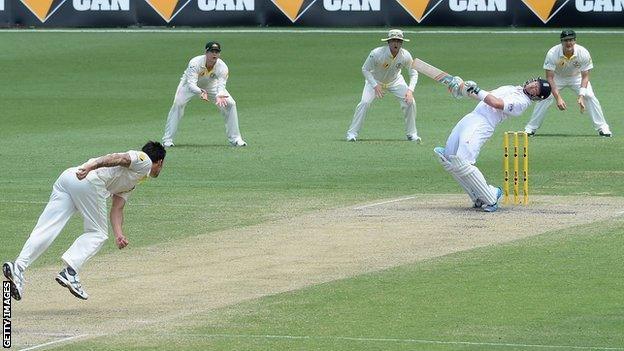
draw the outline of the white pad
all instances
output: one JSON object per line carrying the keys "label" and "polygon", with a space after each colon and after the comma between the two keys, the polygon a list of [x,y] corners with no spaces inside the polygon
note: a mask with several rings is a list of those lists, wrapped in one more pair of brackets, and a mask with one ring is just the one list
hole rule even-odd
{"label": "white pad", "polygon": [[473,203],[476,203],[478,199],[477,195],[476,195],[465,181],[461,178],[456,175],[453,171],[453,166],[446,158],[443,154],[434,149],[434,152],[436,155],[443,168],[452,175],[454,179],[455,179],[468,195]]}
{"label": "white pad", "polygon": [[464,185],[471,190],[466,192],[470,195],[471,191],[477,198],[481,200],[487,205],[493,205],[497,203],[497,189],[490,185],[488,185],[483,175],[477,167],[466,162],[459,157],[453,155],[448,158],[453,167],[451,171],[457,178],[461,179],[460,184]]}

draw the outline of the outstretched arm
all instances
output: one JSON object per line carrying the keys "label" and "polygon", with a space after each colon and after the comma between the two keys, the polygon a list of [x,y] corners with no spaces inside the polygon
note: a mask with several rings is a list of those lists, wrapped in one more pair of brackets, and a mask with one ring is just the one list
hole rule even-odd
{"label": "outstretched arm", "polygon": [[111,167],[120,166],[129,167],[131,163],[131,159],[129,153],[113,153],[96,158],[88,161],[82,165],[77,168],[76,175],[79,180],[84,179],[90,171],[103,167]]}
{"label": "outstretched arm", "polygon": [[113,195],[112,200],[112,204],[110,214],[110,219],[115,237],[115,242],[119,249],[122,249],[128,245],[128,241],[124,235],[122,227],[123,225],[123,210],[126,202],[125,199],[117,195]]}
{"label": "outstretched arm", "polygon": [[465,81],[464,84],[464,88],[461,95],[469,96],[477,100],[482,101],[488,105],[492,107],[500,110],[504,109],[504,101],[485,90],[479,88],[477,84],[473,81]]}

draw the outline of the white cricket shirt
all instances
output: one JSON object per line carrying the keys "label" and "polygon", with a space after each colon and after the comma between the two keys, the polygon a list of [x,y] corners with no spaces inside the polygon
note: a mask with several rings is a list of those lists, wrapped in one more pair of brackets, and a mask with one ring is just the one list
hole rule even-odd
{"label": "white cricket shirt", "polygon": [[[108,193],[104,194],[107,198],[113,194],[123,197],[126,201],[131,191],[134,189],[137,183],[147,178],[151,170],[152,162],[148,155],[141,151],[130,150],[126,152],[130,155],[131,162],[129,167],[120,166],[99,168],[91,172],[87,175],[86,179],[95,185],[104,187]],[[90,159],[89,162],[95,159]]]}
{"label": "white cricket shirt", "polygon": [[216,92],[216,95],[225,95],[225,88],[229,73],[228,67],[221,59],[217,59],[213,69],[209,71],[206,67],[206,55],[201,55],[191,59],[187,68],[182,75],[181,80],[194,93],[199,95],[202,89],[209,91]]}
{"label": "white cricket shirt", "polygon": [[582,71],[586,71],[593,68],[593,63],[589,51],[581,45],[575,44],[573,57],[568,58],[564,56],[562,44],[560,44],[551,48],[547,53],[543,67],[544,69],[554,71],[556,75],[563,77],[572,77],[579,76]]}
{"label": "white cricket shirt", "polygon": [[530,98],[523,92],[523,86],[502,86],[489,93],[503,100],[504,104],[504,108],[502,110],[494,108],[482,101],[477,105],[473,112],[481,115],[487,118],[494,127],[510,116],[519,116],[530,106],[531,102]]}
{"label": "white cricket shirt", "polygon": [[365,62],[362,68],[363,74],[370,85],[374,87],[379,83],[386,86],[392,85],[398,79],[402,68],[408,68],[410,79],[408,86],[410,90],[414,91],[418,77],[418,72],[410,66],[413,60],[411,54],[402,47],[394,58],[388,46],[383,46],[372,50]]}

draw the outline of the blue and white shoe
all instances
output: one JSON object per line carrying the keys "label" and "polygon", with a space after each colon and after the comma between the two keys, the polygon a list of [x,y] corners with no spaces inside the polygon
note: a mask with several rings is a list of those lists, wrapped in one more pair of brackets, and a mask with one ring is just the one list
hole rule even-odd
{"label": "blue and white shoe", "polygon": [[445,148],[440,146],[436,146],[438,147],[435,147],[433,151],[437,154],[441,156],[444,156]]}
{"label": "blue and white shoe", "polygon": [[69,272],[68,268],[64,268],[56,277],[55,280],[62,286],[68,288],[71,293],[78,298],[85,300],[87,300],[89,295],[87,293],[82,287],[79,276],[75,271],[73,275]]}
{"label": "blue and white shoe", "polygon": [[498,209],[498,203],[502,197],[503,193],[502,189],[499,186],[497,189],[497,202],[492,205],[487,205],[483,207],[483,211],[486,212],[496,212]]}
{"label": "blue and white shoe", "polygon": [[10,292],[12,297],[16,300],[21,300],[23,293],[25,279],[24,281],[23,273],[19,269],[13,262],[5,262],[2,267],[3,273],[10,283],[11,287]]}
{"label": "blue and white shoe", "polygon": [[484,202],[482,200],[478,199],[476,199],[473,204],[473,208],[482,208],[484,206]]}

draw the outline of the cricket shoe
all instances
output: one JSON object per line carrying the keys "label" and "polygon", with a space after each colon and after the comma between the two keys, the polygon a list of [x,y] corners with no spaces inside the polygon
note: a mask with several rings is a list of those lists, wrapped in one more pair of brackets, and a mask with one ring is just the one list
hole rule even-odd
{"label": "cricket shoe", "polygon": [[526,136],[529,136],[531,137],[535,135],[535,130],[527,129],[526,128],[524,132],[528,135]]}
{"label": "cricket shoe", "polygon": [[55,280],[62,286],[68,288],[71,293],[75,296],[81,299],[86,300],[88,299],[88,295],[86,291],[84,291],[81,285],[80,280],[78,275],[75,271],[74,274],[70,274],[69,268],[65,267],[56,277]]}
{"label": "cricket shoe", "polygon": [[485,203],[481,200],[480,199],[476,199],[473,204],[473,208],[477,208],[475,209],[481,208],[483,207]]}
{"label": "cricket shoe", "polygon": [[609,128],[601,128],[603,129],[599,130],[599,135],[605,137],[612,137],[612,134]]}
{"label": "cricket shoe", "polygon": [[411,141],[416,143],[419,144],[423,141],[422,140],[417,134],[410,134],[412,135],[407,135],[406,137],[408,141]]}
{"label": "cricket shoe", "polygon": [[165,148],[169,148],[175,146],[175,144],[171,141],[167,141],[163,143],[163,145]]}
{"label": "cricket shoe", "polygon": [[11,285],[11,296],[16,300],[21,300],[23,293],[24,286],[24,282],[23,273],[11,262],[5,262],[2,267],[4,276],[10,281]]}
{"label": "cricket shoe", "polygon": [[357,139],[355,135],[351,134],[347,134],[346,139],[349,142],[353,142],[357,141]]}
{"label": "cricket shoe", "polygon": [[240,138],[233,141],[230,141],[230,145],[236,147],[243,147],[247,146],[247,143],[242,139]]}
{"label": "cricket shoe", "polygon": [[492,205],[486,205],[483,207],[483,211],[486,212],[496,212],[498,209],[498,203],[502,197],[503,193],[502,189],[499,186],[497,189],[497,194],[496,199],[497,197],[496,203],[495,203]]}

